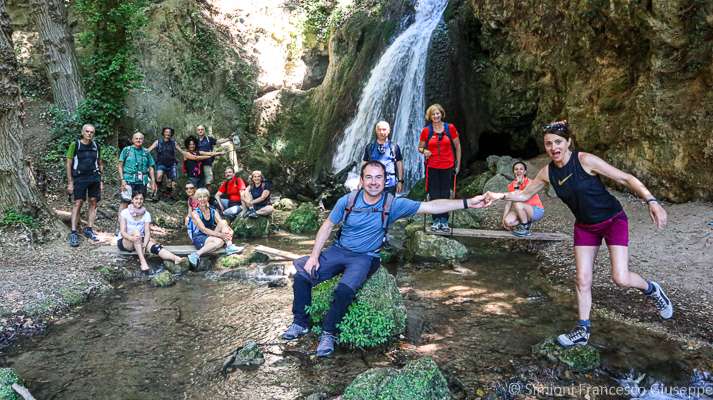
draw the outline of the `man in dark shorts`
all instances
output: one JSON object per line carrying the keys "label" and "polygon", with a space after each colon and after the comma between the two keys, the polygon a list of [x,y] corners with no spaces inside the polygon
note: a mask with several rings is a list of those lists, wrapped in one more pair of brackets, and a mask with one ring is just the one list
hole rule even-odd
{"label": "man in dark shorts", "polygon": [[81,139],[74,141],[69,145],[66,155],[67,191],[73,196],[73,206],[71,216],[71,230],[69,241],[71,247],[79,247],[79,237],[77,231],[80,210],[84,202],[88,197],[89,203],[87,214],[87,225],[82,232],[86,237],[94,242],[99,240],[93,230],[93,226],[96,219],[97,205],[101,198],[102,187],[101,176],[103,169],[99,146],[93,139],[95,128],[92,124],[85,124],[82,128]]}
{"label": "man in dark shorts", "polygon": [[[157,186],[164,192],[162,193],[157,192],[156,199],[162,195],[170,199],[174,199],[174,192],[177,174],[177,161],[176,154],[181,151],[177,143],[174,138],[174,129],[170,127],[163,127],[161,137],[154,142],[148,149],[149,152],[156,150],[156,174]],[[162,181],[165,181],[165,185],[160,185]],[[159,187],[165,186],[163,189]]]}

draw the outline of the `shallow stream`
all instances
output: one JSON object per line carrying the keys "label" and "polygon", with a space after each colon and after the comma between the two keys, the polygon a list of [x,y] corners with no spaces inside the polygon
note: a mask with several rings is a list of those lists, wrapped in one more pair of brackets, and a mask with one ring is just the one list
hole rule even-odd
{"label": "shallow stream", "polygon": [[[37,399],[291,399],[317,392],[337,395],[356,375],[373,366],[401,366],[406,361],[426,354],[434,358],[450,378],[456,395],[471,397],[484,393],[496,381],[504,382],[525,372],[538,379],[548,376],[559,382],[584,382],[591,385],[616,384],[605,373],[572,374],[531,356],[531,345],[571,327],[575,318],[573,297],[552,294],[538,270],[534,256],[497,251],[469,242],[476,251],[472,258],[454,269],[425,264],[411,264],[389,270],[396,275],[410,313],[411,330],[408,337],[387,348],[364,353],[342,350],[329,360],[317,360],[310,356],[316,339],[309,337],[297,343],[286,344],[277,338],[290,321],[291,287],[271,288],[238,281],[217,281],[192,273],[170,288],[156,289],[142,283],[125,283],[110,295],[94,299],[51,326],[43,336],[24,339],[0,356],[0,366],[15,367]],[[683,350],[681,345],[649,332],[609,320],[596,319],[592,343],[602,351],[604,371],[627,372],[631,367],[672,385],[684,385],[694,368],[710,370],[713,365],[713,353],[709,350]],[[223,359],[249,339],[262,343],[267,362],[257,370],[221,374]],[[260,242],[269,246],[306,254],[312,241],[292,237]]]}

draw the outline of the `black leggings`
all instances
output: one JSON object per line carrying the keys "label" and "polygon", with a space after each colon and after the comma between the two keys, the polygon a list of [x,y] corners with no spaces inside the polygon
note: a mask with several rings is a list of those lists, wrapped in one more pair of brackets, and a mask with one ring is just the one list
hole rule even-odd
{"label": "black leggings", "polygon": [[[453,168],[444,169],[428,168],[427,175],[428,173],[428,192],[430,200],[441,199],[449,199],[452,188],[453,180]],[[448,213],[442,214],[434,214],[433,217],[434,221],[446,222],[448,218]]]}

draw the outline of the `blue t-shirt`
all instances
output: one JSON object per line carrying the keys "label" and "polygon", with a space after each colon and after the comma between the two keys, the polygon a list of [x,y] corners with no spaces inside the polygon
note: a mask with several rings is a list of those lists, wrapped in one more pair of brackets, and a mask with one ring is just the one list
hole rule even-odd
{"label": "blue t-shirt", "polygon": [[[362,212],[352,211],[344,224],[338,245],[356,253],[374,253],[381,247],[384,235],[381,219],[382,215],[384,196],[375,204],[367,205],[362,191],[357,197],[354,208],[364,208],[369,207],[376,208],[377,211]],[[391,225],[397,220],[415,215],[419,208],[421,203],[404,198],[397,198],[392,201],[388,224]],[[339,199],[331,212],[329,218],[332,223],[339,224],[343,218],[349,195],[347,194]]]}

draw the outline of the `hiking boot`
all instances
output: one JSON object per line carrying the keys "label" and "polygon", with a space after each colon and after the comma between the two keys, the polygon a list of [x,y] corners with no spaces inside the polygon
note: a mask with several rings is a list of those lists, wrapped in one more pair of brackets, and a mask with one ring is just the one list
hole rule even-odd
{"label": "hiking boot", "polygon": [[328,357],[332,355],[334,351],[337,339],[336,335],[325,331],[320,337],[316,352],[316,357]]}
{"label": "hiking boot", "polygon": [[187,256],[188,260],[189,263],[194,267],[198,265],[200,257],[199,256],[196,252],[192,252]]}
{"label": "hiking boot", "polygon": [[519,224],[512,230],[512,234],[517,237],[526,237],[531,236],[531,232],[529,228],[530,224],[526,224]]}
{"label": "hiking boot", "polygon": [[250,218],[254,219],[258,218],[258,215],[254,209],[250,209],[247,216]]}
{"label": "hiking boot", "polygon": [[439,222],[435,222],[431,224],[430,230],[433,232],[440,232],[440,231],[442,224]]}
{"label": "hiking boot", "polygon": [[85,227],[83,231],[84,236],[86,237],[94,242],[98,242],[100,240],[99,239],[96,235],[91,227]]}
{"label": "hiking boot", "polygon": [[666,319],[664,320],[670,319],[673,315],[673,308],[672,303],[658,283],[651,281],[651,285],[655,288],[652,293],[647,295],[653,302],[660,314],[661,318]]}
{"label": "hiking boot", "polygon": [[75,232],[71,232],[69,238],[69,245],[72,247],[78,247],[79,245],[79,237],[77,233]]}
{"label": "hiking boot", "polygon": [[282,339],[287,340],[293,340],[305,335],[309,333],[309,328],[304,327],[296,323],[292,323],[282,335]]}
{"label": "hiking boot", "polygon": [[571,331],[557,336],[557,341],[559,345],[565,348],[576,346],[582,346],[587,344],[591,333],[581,326],[578,326]]}
{"label": "hiking boot", "polygon": [[226,256],[227,256],[238,253],[240,252],[240,248],[233,244],[229,244],[231,245],[226,246],[225,251]]}

